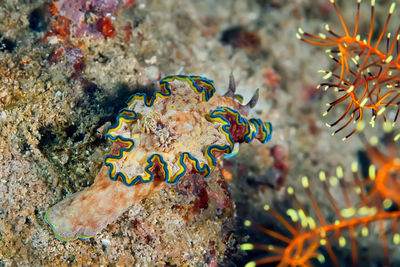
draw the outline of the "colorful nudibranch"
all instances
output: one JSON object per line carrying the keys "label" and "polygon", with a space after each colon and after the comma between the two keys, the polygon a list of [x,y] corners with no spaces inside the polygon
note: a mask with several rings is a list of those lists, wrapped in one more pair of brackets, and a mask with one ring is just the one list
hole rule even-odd
{"label": "colorful nudibranch", "polygon": [[92,186],[80,192],[71,195],[51,208],[45,215],[45,220],[51,227],[57,239],[65,241],[91,237],[119,216],[132,204],[169,184],[173,184],[186,175],[199,173],[207,178],[217,166],[217,159],[224,155],[231,156],[237,152],[237,144],[257,139],[263,143],[270,141],[272,127],[270,123],[263,123],[260,119],[246,118],[250,109],[256,104],[258,97],[258,90],[248,104],[243,105],[235,93],[235,83],[231,75],[228,92],[224,96],[214,95],[215,91],[213,81],[199,76],[188,76],[178,75],[163,78],[160,82],[159,90],[150,96],[142,93],[134,94],[128,101],[127,107],[121,110],[114,125],[110,126],[106,134],[107,139],[113,141],[113,146]]}

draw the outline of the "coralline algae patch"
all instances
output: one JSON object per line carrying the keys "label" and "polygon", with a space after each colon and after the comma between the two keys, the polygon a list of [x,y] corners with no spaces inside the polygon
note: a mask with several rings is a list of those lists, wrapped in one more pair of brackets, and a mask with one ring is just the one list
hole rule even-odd
{"label": "coralline algae patch", "polygon": [[272,129],[271,124],[254,118],[246,119],[250,109],[257,102],[257,93],[247,105],[242,105],[235,93],[235,84],[231,76],[229,88],[225,96],[214,95],[215,89],[212,81],[199,76],[185,76],[177,75],[161,79],[159,91],[150,96],[141,93],[133,95],[129,101],[127,107],[121,110],[114,125],[109,128],[106,137],[114,142],[110,154],[105,159],[105,165],[100,171],[91,187],[80,192],[71,195],[50,209],[46,214],[45,218],[59,240],[66,241],[93,236],[116,218],[135,202],[142,199],[187,175],[200,174],[206,178],[217,168],[218,158],[223,155],[231,155],[237,152],[235,144],[257,139],[263,143],[269,141]]}
{"label": "coralline algae patch", "polygon": [[135,0],[117,0],[107,1],[89,0],[91,1],[83,0],[74,1],[66,0],[56,0],[51,3],[50,8],[50,13],[56,18],[52,22],[51,27],[52,33],[61,39],[68,39],[70,33],[79,38],[85,35],[94,38],[112,38],[116,36],[116,30],[112,21],[120,10],[124,8],[130,8],[135,4]]}

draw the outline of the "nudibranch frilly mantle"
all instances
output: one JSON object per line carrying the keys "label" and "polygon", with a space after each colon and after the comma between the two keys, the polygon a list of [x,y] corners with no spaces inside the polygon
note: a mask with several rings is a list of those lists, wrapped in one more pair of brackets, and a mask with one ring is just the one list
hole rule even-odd
{"label": "nudibranch frilly mantle", "polygon": [[269,141],[272,130],[271,123],[263,123],[260,119],[246,118],[250,109],[257,103],[258,91],[247,105],[242,105],[240,96],[235,94],[235,83],[231,75],[228,91],[224,96],[214,95],[215,89],[212,81],[200,76],[188,76],[178,75],[166,77],[160,80],[159,90],[150,96],[140,93],[133,95],[128,102],[127,107],[121,110],[114,125],[110,126],[106,134],[106,139],[114,141],[109,155],[105,157],[105,161],[92,186],[80,192],[71,195],[51,208],[45,215],[45,220],[51,227],[57,239],[64,241],[70,241],[80,238],[90,238],[119,216],[133,203],[170,184],[176,183],[183,176],[198,173],[207,178],[217,166],[217,159],[223,155],[231,156],[236,152],[238,143],[247,142],[257,139],[263,143]]}

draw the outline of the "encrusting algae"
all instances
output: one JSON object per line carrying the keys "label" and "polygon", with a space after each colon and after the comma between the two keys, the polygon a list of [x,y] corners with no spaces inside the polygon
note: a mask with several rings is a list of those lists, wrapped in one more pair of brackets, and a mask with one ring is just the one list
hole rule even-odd
{"label": "encrusting algae", "polygon": [[258,91],[247,105],[242,105],[239,96],[235,94],[235,83],[231,75],[228,92],[224,96],[214,95],[215,89],[212,81],[199,76],[187,76],[180,75],[166,77],[160,80],[160,89],[151,96],[141,93],[136,94],[131,97],[126,108],[122,109],[117,117],[117,122],[107,130],[106,138],[114,142],[110,154],[105,159],[105,164],[100,171],[91,187],[71,195],[51,208],[45,215],[45,220],[51,227],[57,239],[64,241],[70,241],[80,238],[90,238],[119,216],[132,204],[167,186],[176,182],[185,175],[200,174],[207,178],[218,166],[217,159],[223,155],[231,155],[237,153],[237,144],[257,139],[263,143],[270,141],[272,127],[270,123],[263,123],[260,119],[246,118],[250,109],[257,103]]}

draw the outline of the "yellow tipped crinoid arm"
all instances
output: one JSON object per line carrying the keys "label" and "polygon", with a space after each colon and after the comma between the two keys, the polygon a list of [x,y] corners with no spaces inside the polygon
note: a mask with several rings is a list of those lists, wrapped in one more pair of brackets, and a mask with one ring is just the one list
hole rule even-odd
{"label": "yellow tipped crinoid arm", "polygon": [[[374,25],[375,15],[375,0],[372,0],[370,5],[371,11],[369,32],[364,34],[359,32],[360,9],[361,1],[357,1],[357,11],[353,34],[351,34],[334,0],[330,0],[339,18],[343,33],[334,32],[330,26],[326,25],[327,34],[312,35],[306,32],[300,28],[296,38],[310,44],[319,46],[330,47],[326,51],[334,63],[331,70],[323,71],[326,82],[321,83],[317,88],[331,89],[338,99],[328,104],[326,115],[333,109],[344,111],[337,120],[326,125],[336,128],[335,134],[347,128],[353,121],[357,125],[343,138],[344,140],[363,128],[363,120],[367,119],[373,127],[375,120],[380,116],[385,122],[389,113],[393,111],[395,115],[390,118],[394,125],[397,121],[400,105],[400,56],[399,49],[400,27],[393,36],[387,30],[395,8],[394,1],[390,6],[386,20],[381,29],[375,29]],[[374,31],[379,33],[374,41]],[[336,108],[343,105],[345,108]]]}

